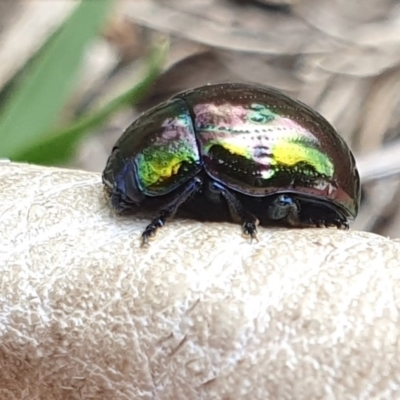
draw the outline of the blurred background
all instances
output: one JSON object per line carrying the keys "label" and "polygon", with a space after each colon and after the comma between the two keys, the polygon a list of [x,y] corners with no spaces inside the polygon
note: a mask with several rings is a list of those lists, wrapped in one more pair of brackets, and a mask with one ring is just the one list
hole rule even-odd
{"label": "blurred background", "polygon": [[234,81],[260,83],[278,88],[316,109],[336,127],[351,147],[357,159],[363,185],[362,208],[353,228],[375,232],[389,237],[400,237],[400,5],[398,0],[111,0],[82,1],[15,0],[0,2],[0,157],[18,161],[102,171],[113,144],[138,114],[180,91],[209,83]]}

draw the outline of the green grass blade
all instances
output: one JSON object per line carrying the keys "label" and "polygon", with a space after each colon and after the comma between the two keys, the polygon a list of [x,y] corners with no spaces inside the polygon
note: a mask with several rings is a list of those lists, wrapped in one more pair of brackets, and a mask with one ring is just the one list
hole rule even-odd
{"label": "green grass blade", "polygon": [[4,157],[14,159],[21,151],[34,143],[55,124],[58,118],[58,114],[68,98],[79,69],[83,55],[88,45],[95,37],[104,21],[111,4],[110,0],[85,1],[80,3],[54,37],[50,39],[48,45],[23,76],[1,111],[0,116],[0,157]]}
{"label": "green grass blade", "polygon": [[39,164],[48,165],[53,165],[63,163],[69,160],[81,138],[98,126],[104,123],[110,116],[113,113],[124,106],[136,103],[147,91],[159,74],[165,59],[169,44],[165,42],[161,45],[157,45],[150,53],[146,75],[138,84],[121,95],[114,99],[100,110],[79,119],[69,127],[46,135],[38,142],[25,151],[18,154],[14,157],[14,161],[26,161]]}

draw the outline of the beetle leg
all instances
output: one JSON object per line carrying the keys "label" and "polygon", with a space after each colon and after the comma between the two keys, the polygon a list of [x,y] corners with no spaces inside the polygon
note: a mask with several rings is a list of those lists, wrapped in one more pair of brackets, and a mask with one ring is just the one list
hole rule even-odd
{"label": "beetle leg", "polygon": [[[299,209],[298,214],[298,221],[296,226],[303,227],[317,227],[322,228],[335,227],[342,230],[349,230],[349,225],[347,219],[339,211],[335,211],[331,209],[325,207],[323,208],[315,204],[311,203],[309,204],[305,204]],[[289,224],[292,221],[288,220]]]}
{"label": "beetle leg", "polygon": [[331,227],[336,227],[337,229],[344,230],[348,230],[349,228],[349,224],[346,219],[338,217],[327,218],[323,218],[319,219],[314,217],[309,219],[309,224],[304,224],[305,227],[309,226],[326,227],[326,228]]}
{"label": "beetle leg", "polygon": [[167,220],[173,218],[177,211],[179,207],[198,191],[199,191],[202,186],[202,178],[196,177],[190,181],[176,197],[169,203],[161,209],[158,217],[153,219],[149,225],[147,226],[142,234],[142,246],[147,245],[150,238],[155,236],[157,229],[165,225]]}
{"label": "beetle leg", "polygon": [[343,230],[347,230],[349,229],[349,225],[347,221],[347,220],[337,217],[328,218],[308,217],[310,218],[305,218],[300,220],[298,224],[294,226],[303,227],[315,227],[322,228],[335,227],[338,229]]}
{"label": "beetle leg", "polygon": [[347,230],[349,226],[347,219],[338,213],[325,207],[323,208],[313,203],[300,205],[299,202],[292,198],[291,196],[283,194],[276,197],[268,209],[269,218],[273,220],[285,220],[290,226],[299,227],[336,227],[339,229]]}
{"label": "beetle leg", "polygon": [[246,209],[233,193],[223,186],[217,183],[213,183],[213,187],[223,196],[228,205],[231,216],[234,221],[242,223],[242,231],[245,236],[249,236],[251,240],[257,240],[257,227],[260,221],[253,214],[246,210]]}

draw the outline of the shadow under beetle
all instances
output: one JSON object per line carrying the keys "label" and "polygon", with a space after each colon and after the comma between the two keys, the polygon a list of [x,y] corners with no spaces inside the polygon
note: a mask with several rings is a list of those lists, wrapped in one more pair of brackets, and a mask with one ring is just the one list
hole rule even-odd
{"label": "shadow under beetle", "polygon": [[113,207],[120,213],[138,210],[152,211],[157,214],[142,234],[142,244],[147,244],[150,237],[180,210],[184,210],[195,218],[213,220],[232,220],[242,224],[243,233],[256,239],[257,225],[280,224],[295,227],[325,227],[334,226],[340,229],[348,229],[348,219],[354,219],[358,211],[360,195],[360,181],[354,158],[348,146],[331,125],[316,111],[272,88],[247,84],[227,83],[204,86],[186,91],[144,113],[129,126],[114,146],[103,173],[103,180]]}

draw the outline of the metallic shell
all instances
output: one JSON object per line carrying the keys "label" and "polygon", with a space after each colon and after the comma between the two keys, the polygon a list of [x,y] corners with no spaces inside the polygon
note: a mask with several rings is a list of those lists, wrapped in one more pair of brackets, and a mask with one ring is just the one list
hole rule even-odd
{"label": "metallic shell", "polygon": [[185,102],[179,98],[165,103],[146,112],[129,127],[118,141],[116,145],[127,160],[132,160],[135,168],[138,187],[144,195],[153,196],[163,195],[172,191],[196,175],[201,169],[201,162],[192,121]]}
{"label": "metallic shell", "polygon": [[330,124],[319,114],[307,106],[271,88],[245,84],[218,84],[205,86],[180,93],[172,99],[146,112],[129,127],[117,142],[103,175],[103,180],[111,191],[117,190],[133,202],[140,202],[140,196],[160,196],[171,192],[187,182],[203,170],[213,179],[233,190],[252,197],[262,197],[280,193],[292,193],[331,202],[340,208],[347,217],[355,217],[358,211],[360,192],[360,182],[353,155],[345,142]]}
{"label": "metallic shell", "polygon": [[348,216],[356,217],[358,210],[360,183],[353,155],[347,145],[331,125],[319,114],[307,106],[273,89],[243,84],[220,84],[206,86],[179,94],[177,97],[186,101],[194,119],[194,126],[205,170],[212,177],[232,189],[245,194],[259,197],[282,192],[303,194],[318,198],[331,200],[345,211]]}

